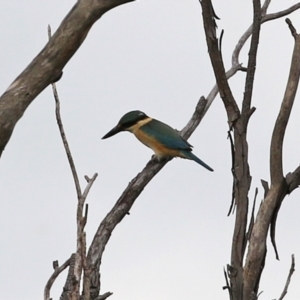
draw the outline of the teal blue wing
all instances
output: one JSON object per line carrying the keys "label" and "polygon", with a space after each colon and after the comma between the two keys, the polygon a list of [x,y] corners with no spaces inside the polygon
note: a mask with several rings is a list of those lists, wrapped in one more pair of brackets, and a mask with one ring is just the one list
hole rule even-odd
{"label": "teal blue wing", "polygon": [[170,149],[182,150],[186,150],[191,151],[192,146],[180,136],[178,132],[168,125],[157,120],[153,119],[153,120],[140,127],[140,129],[148,135],[152,137],[157,141],[162,144],[166,147]]}

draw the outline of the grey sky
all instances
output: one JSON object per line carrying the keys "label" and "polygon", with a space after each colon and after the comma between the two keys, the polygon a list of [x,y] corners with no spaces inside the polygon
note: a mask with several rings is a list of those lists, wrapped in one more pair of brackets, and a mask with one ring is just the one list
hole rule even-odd
{"label": "grey sky", "polygon": [[[104,141],[100,138],[116,124],[120,117],[129,110],[138,109],[178,129],[182,128],[189,119],[200,96],[207,96],[214,84],[214,78],[206,47],[199,2],[195,0],[141,0],[117,8],[107,13],[97,22],[84,43],[65,69],[63,77],[57,84],[65,128],[80,177],[84,186],[83,175],[100,174],[88,198],[89,216],[86,228],[89,244],[99,223],[113,205],[129,182],[144,166],[153,153],[137,141],[132,134],[123,133]],[[180,159],[173,160],[149,184],[133,206],[130,216],[126,217],[114,232],[104,254],[102,265],[102,293],[109,291],[114,293],[111,299],[131,300],[228,299],[227,291],[221,290],[224,285],[223,267],[230,262],[230,247],[234,217],[227,217],[231,194],[230,147],[227,138],[227,119],[222,103],[218,96],[202,123],[189,140],[194,147],[194,153],[215,169],[213,174],[195,163]],[[54,101],[51,90],[47,88],[33,103],[19,122],[1,159],[0,182],[1,215],[0,222],[0,288],[2,300],[28,299],[42,299],[44,285],[52,272],[52,261],[58,259],[62,264],[75,249],[75,219],[76,199],[74,186],[54,117]],[[270,137],[284,91],[293,47],[293,39],[283,18],[263,25],[261,35],[253,104],[257,109],[250,121],[249,130],[249,151],[252,177],[251,202],[255,187],[259,188],[258,200],[262,199],[261,179],[269,180],[268,161]],[[18,74],[26,67],[47,41],[47,25],[51,24],[53,33],[76,1],[67,0],[37,1],[1,1],[0,52],[0,86],[2,93]],[[281,260],[277,262],[270,244],[260,289],[264,291],[260,299],[277,299],[283,288],[290,265],[291,253],[296,254],[296,271],[300,256],[299,227],[299,191],[285,199],[277,222],[277,241]],[[214,0],[215,10],[220,18],[219,29],[225,29],[222,48],[226,66],[230,65],[231,53],[238,39],[251,23],[252,1]],[[299,164],[299,117],[300,105],[297,97],[286,135],[284,151],[284,173],[294,170]],[[238,102],[242,100],[244,73],[239,73],[230,82]],[[299,273],[295,272],[289,290],[288,299],[300,299]],[[297,1],[274,1],[269,8],[270,13],[290,6]],[[53,298],[58,299],[65,276],[65,272],[56,283],[52,291]],[[300,33],[300,11],[289,16]],[[246,66],[248,47],[241,54],[241,60]]]}

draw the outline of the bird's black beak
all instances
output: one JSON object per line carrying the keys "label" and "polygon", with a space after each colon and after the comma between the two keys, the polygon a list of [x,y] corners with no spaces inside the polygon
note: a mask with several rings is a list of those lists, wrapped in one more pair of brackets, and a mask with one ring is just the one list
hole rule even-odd
{"label": "bird's black beak", "polygon": [[102,139],[106,139],[113,136],[118,133],[124,130],[121,128],[122,127],[118,125],[116,126],[106,134],[102,137]]}

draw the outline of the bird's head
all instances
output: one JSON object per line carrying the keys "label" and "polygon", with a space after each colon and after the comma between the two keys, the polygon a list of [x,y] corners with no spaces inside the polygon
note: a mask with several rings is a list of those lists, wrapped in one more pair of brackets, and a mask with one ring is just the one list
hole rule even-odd
{"label": "bird's head", "polygon": [[131,111],[125,114],[120,120],[116,126],[112,129],[105,135],[101,138],[104,139],[108,138],[122,131],[127,131],[131,127],[138,123],[140,121],[149,118],[146,114],[140,111],[136,110],[137,111]]}

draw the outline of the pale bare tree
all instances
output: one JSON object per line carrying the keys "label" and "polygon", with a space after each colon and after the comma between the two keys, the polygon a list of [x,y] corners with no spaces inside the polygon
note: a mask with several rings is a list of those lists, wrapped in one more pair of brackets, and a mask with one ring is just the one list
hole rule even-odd
{"label": "pale bare tree", "polygon": [[[283,139],[298,85],[300,73],[300,38],[290,20],[286,20],[295,41],[290,73],[285,93],[272,136],[270,155],[270,171],[271,177],[270,188],[267,182],[262,182],[265,192],[264,200],[255,214],[254,204],[249,216],[248,209],[249,204],[248,195],[251,185],[251,176],[248,163],[247,127],[255,108],[251,106],[253,84],[255,76],[257,51],[261,24],[288,15],[300,8],[300,2],[280,12],[269,14],[267,12],[271,0],[265,0],[263,4],[258,0],[253,0],[253,23],[239,40],[233,52],[231,68],[226,72],[224,66],[220,47],[223,34],[218,38],[216,27],[217,12],[214,12],[211,0],[201,0],[204,27],[209,54],[216,79],[216,84],[207,97],[201,97],[190,120],[180,133],[187,140],[200,123],[218,93],[222,99],[227,113],[232,153],[232,169],[233,179],[232,202],[230,209],[235,215],[235,224],[232,242],[231,260],[225,273],[230,299],[237,300],[257,299],[259,291],[259,284],[265,261],[267,234],[269,230],[276,254],[275,231],[276,219],[285,196],[293,192],[300,182],[300,167],[296,165],[294,170],[284,176],[282,168],[282,149]],[[50,289],[57,276],[68,267],[68,276],[61,295],[61,300],[70,299],[100,300],[108,297],[113,293],[107,292],[101,295],[100,267],[103,253],[113,230],[129,212],[135,201],[148,183],[170,161],[158,162],[150,160],[145,167],[129,184],[106,217],[100,223],[88,250],[86,244],[84,227],[87,221],[88,211],[85,201],[89,191],[97,176],[86,177],[87,185],[82,192],[76,170],[64,131],[59,110],[59,100],[54,83],[53,85],[54,94],[56,102],[56,115],[60,131],[74,179],[78,199],[77,212],[77,247],[64,264],[53,263],[54,271],[46,285],[44,295],[45,300],[50,299]],[[21,74],[16,79],[0,98],[0,157],[7,144],[17,122],[22,116],[31,102],[49,85],[60,79],[64,67],[83,42],[93,24],[106,12],[115,7],[134,0],[78,0],[44,48]],[[245,92],[241,107],[238,107],[228,84],[228,79],[239,71],[246,72]],[[249,36],[251,40],[247,67],[243,67],[239,61],[239,54]],[[294,268],[294,257],[286,285],[280,299],[285,296]],[[247,221],[250,216],[250,221],[247,229]]]}

